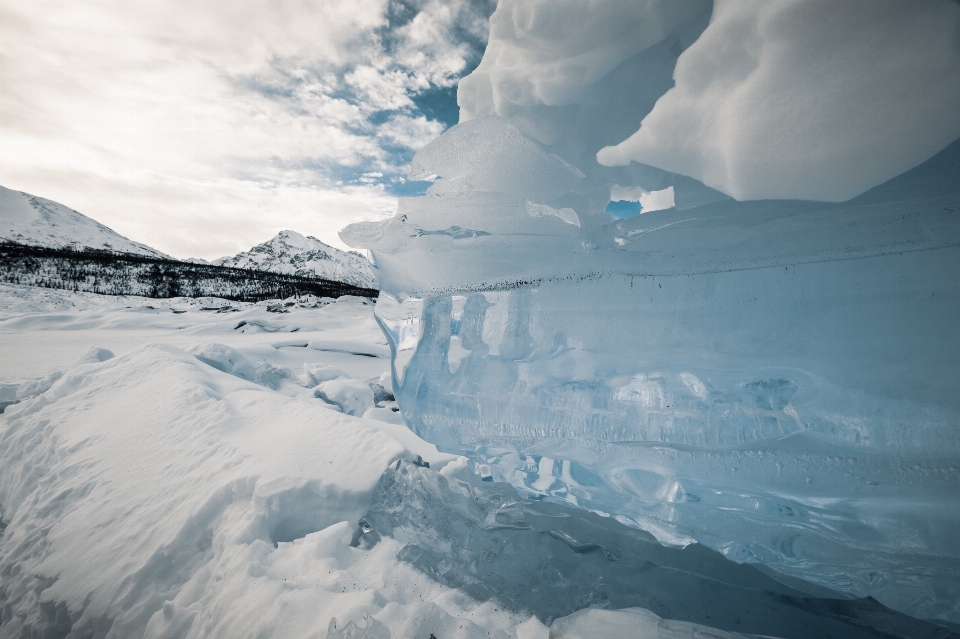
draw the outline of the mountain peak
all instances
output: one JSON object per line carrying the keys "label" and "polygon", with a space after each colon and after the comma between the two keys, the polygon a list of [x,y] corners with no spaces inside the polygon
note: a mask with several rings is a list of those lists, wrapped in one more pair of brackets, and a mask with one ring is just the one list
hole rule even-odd
{"label": "mountain peak", "polygon": [[248,251],[214,260],[215,265],[333,280],[365,288],[377,288],[377,280],[372,266],[363,256],[332,247],[311,236],[305,236],[293,230],[283,230],[268,241],[254,246]]}

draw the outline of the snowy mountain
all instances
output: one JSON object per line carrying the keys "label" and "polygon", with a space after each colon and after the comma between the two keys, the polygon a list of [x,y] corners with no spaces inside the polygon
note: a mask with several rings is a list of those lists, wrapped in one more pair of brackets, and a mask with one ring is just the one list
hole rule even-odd
{"label": "snowy mountain", "polygon": [[370,263],[361,255],[336,249],[311,236],[305,236],[286,229],[269,241],[231,257],[225,257],[212,261],[215,265],[309,277],[315,277],[338,281],[365,288],[377,288],[377,278]]}
{"label": "snowy mountain", "polygon": [[100,223],[76,211],[56,202],[0,186],[0,239],[21,244],[54,248],[90,248],[169,259],[167,255],[145,245],[132,241]]}

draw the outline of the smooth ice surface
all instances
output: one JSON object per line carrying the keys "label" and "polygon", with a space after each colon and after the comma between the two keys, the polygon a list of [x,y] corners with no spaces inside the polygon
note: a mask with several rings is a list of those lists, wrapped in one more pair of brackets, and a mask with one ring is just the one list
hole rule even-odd
{"label": "smooth ice surface", "polygon": [[[491,44],[478,70],[460,84],[461,122],[414,158],[417,175],[437,178],[425,197],[402,199],[394,219],[350,225],[340,234],[347,244],[373,252],[381,290],[376,312],[393,351],[393,388],[404,417],[415,433],[445,450],[469,456],[487,477],[510,482],[526,496],[579,506],[648,530],[666,545],[701,543],[739,562],[752,563],[855,597],[868,596],[917,617],[960,622],[960,510],[960,339],[960,144],[942,102],[954,86],[955,42],[933,57],[916,29],[940,15],[927,34],[934,43],[954,21],[955,4],[931,3],[903,20],[903,31],[885,55],[915,66],[914,81],[942,84],[901,101],[897,82],[879,111],[903,113],[903,126],[830,131],[821,101],[870,98],[876,75],[861,73],[865,86],[848,84],[904,4],[882,3],[862,21],[831,3],[778,3],[744,17],[729,3],[619,3],[611,1],[593,5],[502,2],[492,20]],[[739,14],[746,29],[760,19],[760,71],[719,88],[777,99],[776,87],[758,84],[782,56],[830,79],[820,85],[802,75],[814,133],[797,147],[775,143],[747,155],[765,170],[766,196],[807,197],[738,202],[698,181],[693,170],[640,164],[601,166],[595,153],[644,130],[640,122],[685,90],[683,58],[733,52],[753,41],[723,31]],[[855,27],[846,41],[826,29],[824,51],[836,51],[851,68],[820,68],[810,23],[824,12]],[[604,210],[612,199],[671,190],[673,207],[615,220]],[[929,119],[928,142],[905,143],[894,153],[863,150],[910,132],[914,118]],[[688,144],[723,144],[723,154],[741,158],[735,138],[690,130]],[[503,149],[524,153],[525,166],[504,172]],[[749,104],[738,116],[769,122],[765,103]],[[813,182],[826,174],[849,191],[831,194]],[[788,34],[778,47],[762,38],[774,26]],[[848,172],[832,151],[861,154]],[[807,178],[790,168],[795,160],[813,172]],[[687,117],[677,107],[662,117]]]}

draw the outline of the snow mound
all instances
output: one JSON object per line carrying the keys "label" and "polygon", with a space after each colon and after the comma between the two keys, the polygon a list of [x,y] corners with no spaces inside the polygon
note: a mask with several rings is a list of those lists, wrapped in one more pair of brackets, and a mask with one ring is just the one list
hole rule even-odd
{"label": "snow mound", "polygon": [[374,405],[374,391],[366,384],[358,380],[346,377],[340,377],[335,379],[322,382],[315,388],[315,396],[320,398],[327,402],[336,406],[343,412],[350,415],[361,416]]}
{"label": "snow mound", "polygon": [[351,545],[383,470],[396,459],[411,456],[402,445],[365,421],[322,408],[316,401],[298,401],[201,364],[196,357],[170,346],[148,345],[94,366],[73,366],[46,393],[9,408],[0,421],[0,502],[5,526],[0,554],[0,598],[3,602],[0,637],[65,636],[230,638],[242,636],[305,637],[329,627],[334,617],[338,628],[365,627],[364,615],[372,615],[398,637],[432,632],[438,636],[511,638],[515,625],[529,618],[469,600],[396,559],[398,546],[388,541],[367,552]]}
{"label": "snow mound", "polygon": [[330,246],[311,236],[306,236],[286,229],[267,242],[231,257],[225,257],[212,261],[213,265],[253,270],[265,271],[311,278],[318,278],[342,282],[363,288],[377,289],[377,279],[372,266],[367,259],[355,253],[343,251]]}
{"label": "snow mound", "polygon": [[79,357],[75,363],[77,365],[92,363],[99,363],[110,360],[115,357],[114,353],[108,349],[100,347],[92,347]]}
{"label": "snow mound", "polygon": [[57,248],[87,248],[142,255],[167,259],[172,258],[143,244],[131,241],[92,219],[63,205],[47,199],[8,189],[0,186],[0,240],[30,245]]}
{"label": "snow mound", "polygon": [[248,381],[256,381],[257,373],[256,366],[240,352],[229,346],[217,343],[192,346],[186,350],[194,355],[200,361],[221,371]]}
{"label": "snow mound", "polygon": [[350,377],[347,373],[336,367],[331,365],[319,364],[311,364],[305,363],[303,367],[304,371],[312,383],[309,385],[314,386],[323,382],[343,377]]}

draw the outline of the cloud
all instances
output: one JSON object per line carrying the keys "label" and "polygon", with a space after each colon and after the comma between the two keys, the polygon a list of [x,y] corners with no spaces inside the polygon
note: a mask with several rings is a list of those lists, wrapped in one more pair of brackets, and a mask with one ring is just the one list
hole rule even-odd
{"label": "cloud", "polygon": [[38,0],[0,4],[0,184],[63,202],[131,237],[174,255],[212,257],[244,249],[283,228],[293,228],[338,245],[337,231],[346,223],[390,214],[413,152],[449,127],[453,85],[480,60],[492,5],[488,2],[355,0],[194,1]]}

